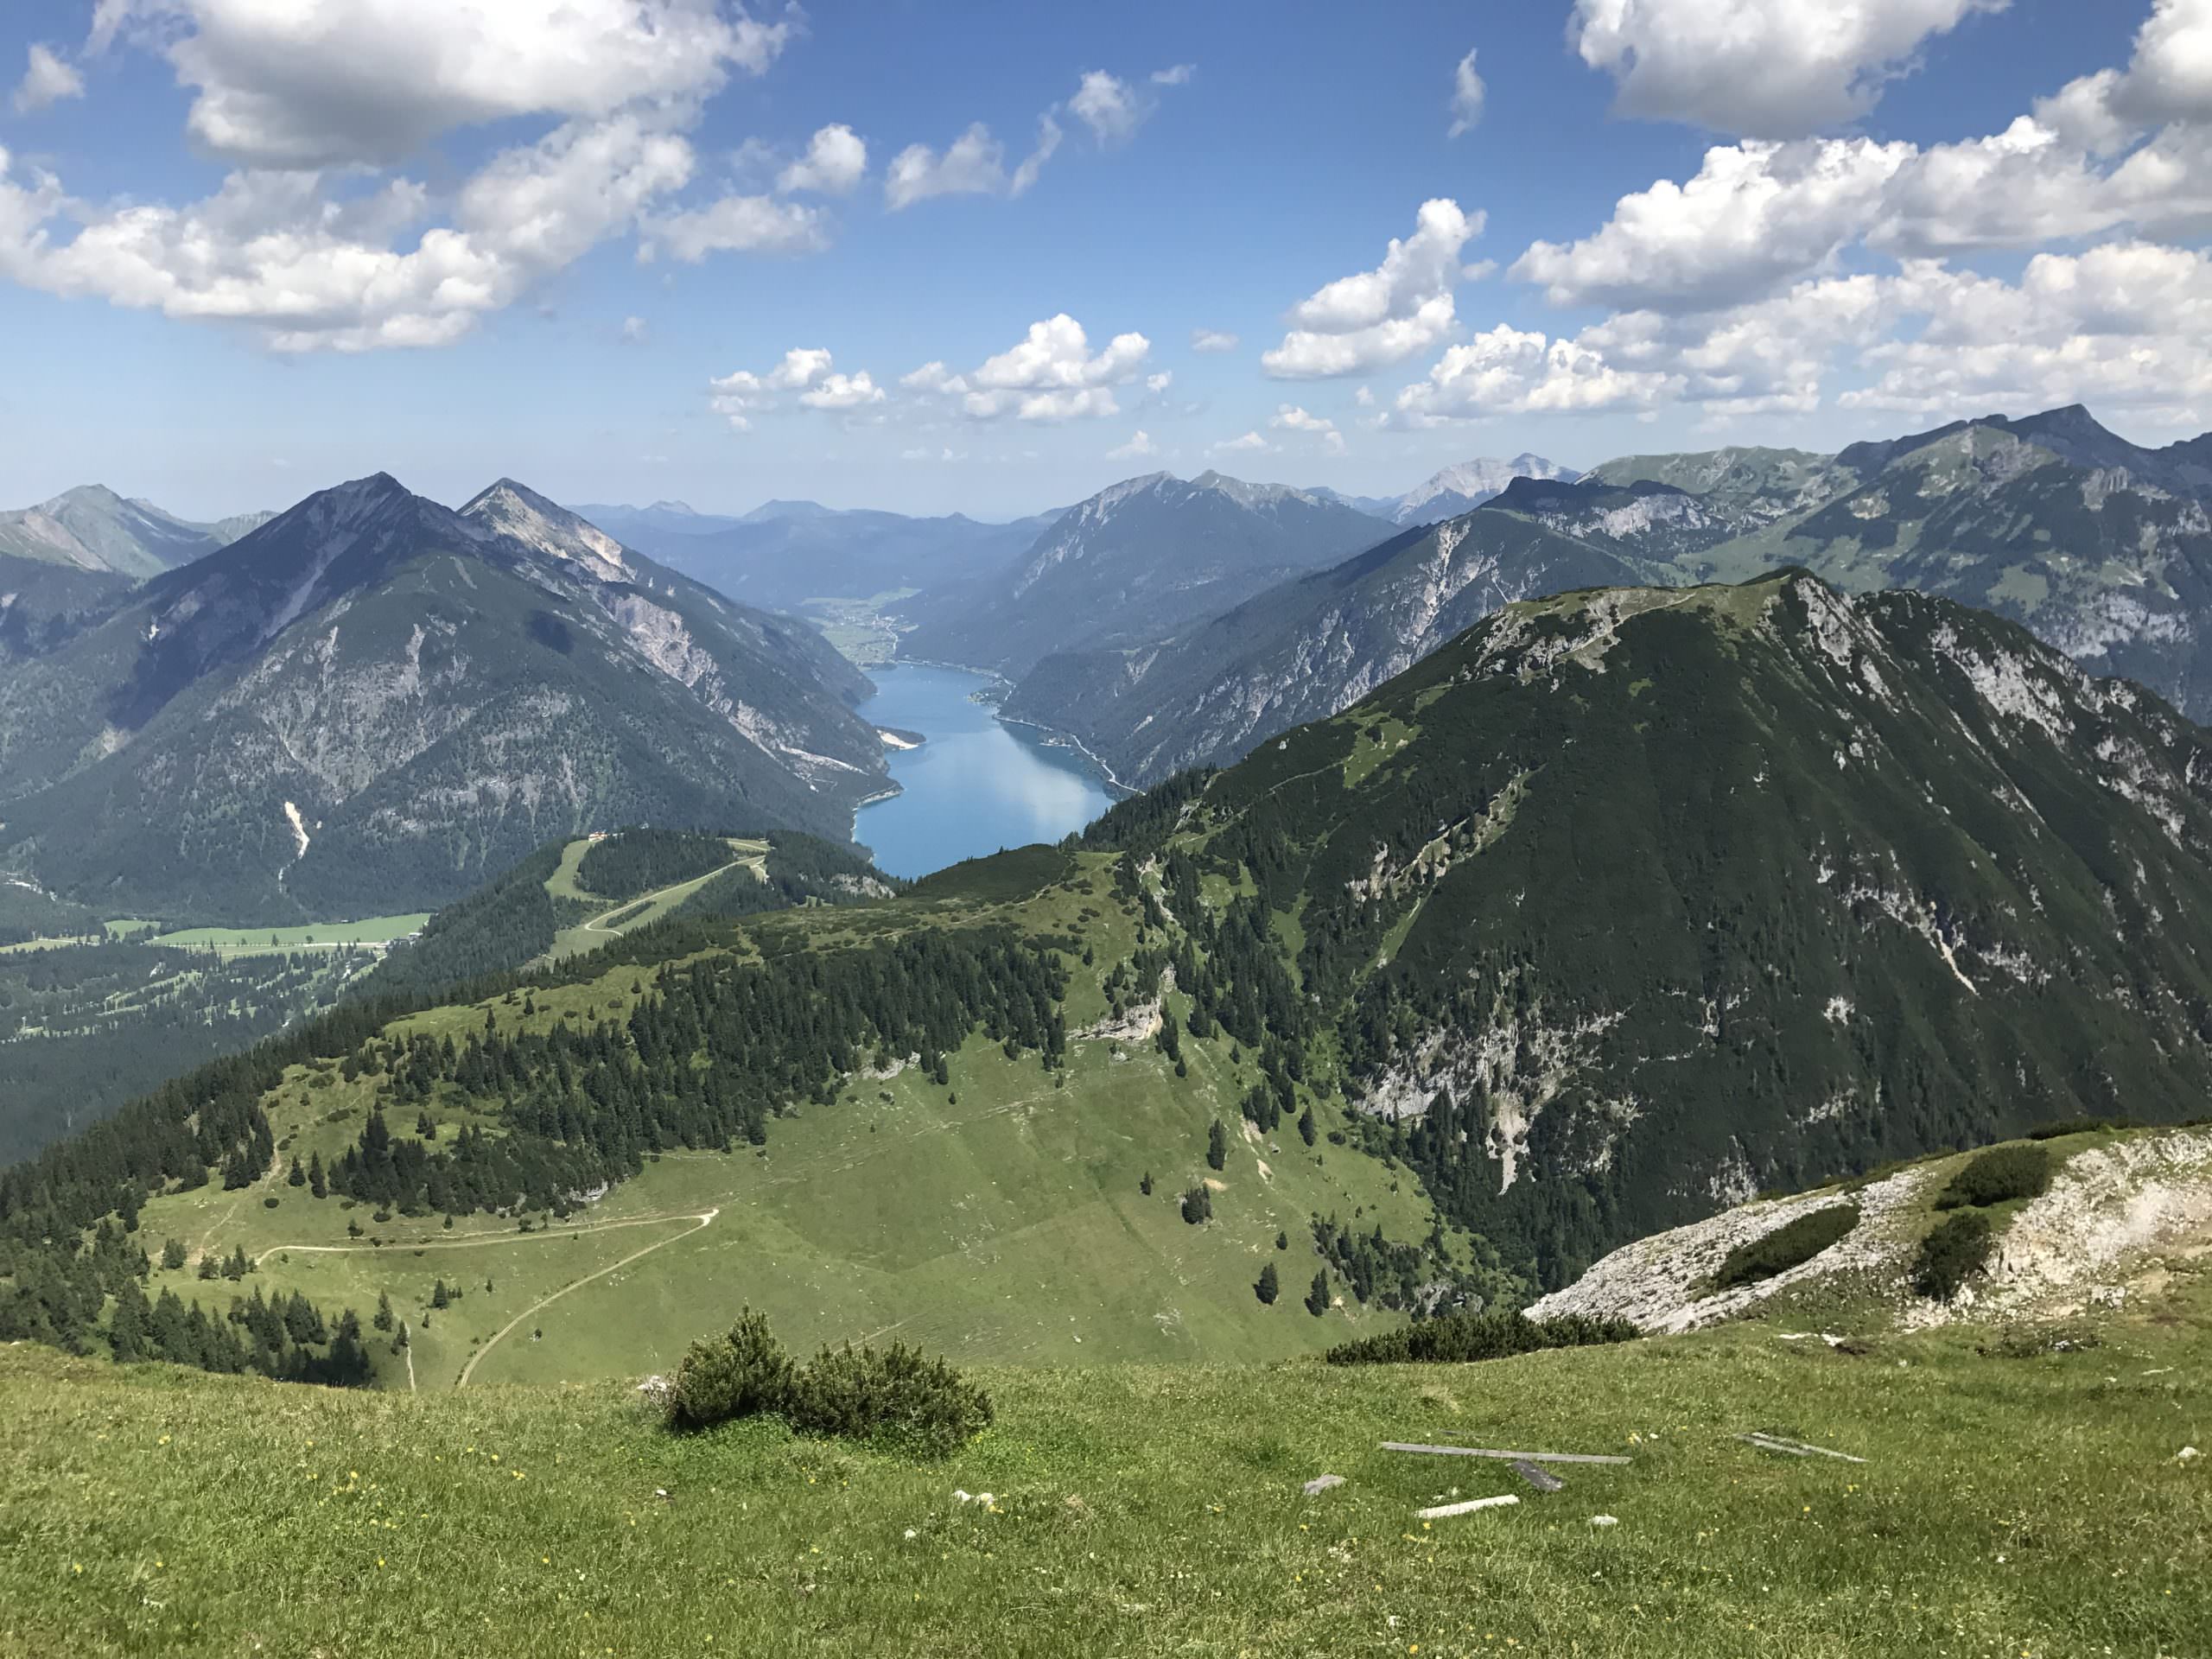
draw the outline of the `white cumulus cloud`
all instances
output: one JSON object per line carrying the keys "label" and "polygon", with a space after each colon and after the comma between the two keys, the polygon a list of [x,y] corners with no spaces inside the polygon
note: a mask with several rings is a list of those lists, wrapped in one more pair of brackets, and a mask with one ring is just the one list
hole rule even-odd
{"label": "white cumulus cloud", "polygon": [[[194,201],[79,200],[52,173],[0,152],[0,276],[60,296],[251,327],[277,351],[354,351],[449,344],[609,238],[638,234],[641,257],[664,250],[687,261],[721,250],[804,251],[825,245],[827,224],[812,209],[742,195],[685,211],[674,203],[696,170],[689,132],[731,75],[763,73],[796,34],[796,11],[770,23],[715,0],[318,0],[312,6],[256,0],[100,0],[86,52],[94,56],[121,45],[161,54],[191,95],[186,130],[197,148],[234,165],[215,192]],[[460,128],[544,124],[435,188],[396,172],[397,164]]]}
{"label": "white cumulus cloud", "polygon": [[1149,106],[1127,82],[1103,70],[1084,72],[1076,93],[1069,99],[1069,110],[1089,128],[1100,144],[1122,142],[1130,137],[1150,111]]}
{"label": "white cumulus cloud", "polygon": [[1801,137],[1863,114],[1878,100],[1885,83],[1910,69],[1921,46],[1976,15],[2004,10],[2010,0],[1578,0],[1567,26],[1570,43],[1589,67],[1611,73],[1618,84],[1616,108],[1623,115],[1681,121],[1746,137]]}
{"label": "white cumulus cloud", "polygon": [[105,0],[96,15],[94,48],[118,34],[164,54],[194,97],[186,124],[194,142],[218,157],[246,166],[303,168],[398,162],[448,130],[532,114],[597,120],[643,100],[667,106],[702,99],[720,89],[730,73],[762,74],[795,35],[792,22],[760,22],[740,7],[683,0],[316,0],[312,5],[256,0]]}
{"label": "white cumulus cloud", "polygon": [[1234,333],[1195,327],[1192,332],[1190,341],[1191,350],[1199,353],[1224,353],[1234,351],[1239,344],[1239,337]]}
{"label": "white cumulus cloud", "polygon": [[29,113],[41,110],[62,99],[83,97],[85,89],[82,73],[45,45],[35,42],[29,47],[27,70],[11,98],[16,113]]}
{"label": "white cumulus cloud", "polygon": [[1380,266],[1328,283],[1290,310],[1291,330],[1280,344],[1262,355],[1262,369],[1274,378],[1313,378],[1353,374],[1403,360],[1440,343],[1457,328],[1452,290],[1463,276],[1459,251],[1482,228],[1483,214],[1468,215],[1447,198],[1424,202],[1412,238],[1391,240]]}
{"label": "white cumulus cloud", "polygon": [[848,411],[885,402],[887,396],[866,370],[849,374],[834,370],[832,353],[824,347],[790,348],[775,365],[765,371],[740,370],[709,381],[710,407],[739,431],[750,429],[753,416],[776,408],[779,393],[796,392],[802,406],[823,410]]}
{"label": "white cumulus cloud", "polygon": [[639,255],[647,260],[664,250],[680,261],[695,264],[715,252],[804,252],[818,251],[828,245],[826,221],[816,209],[760,195],[730,195],[699,209],[651,218],[644,222]]}
{"label": "white cumulus cloud", "polygon": [[1139,459],[1155,455],[1158,452],[1156,444],[1149,434],[1142,429],[1137,429],[1128,441],[1106,451],[1106,458],[1111,460]]}
{"label": "white cumulus cloud", "polygon": [[1274,448],[1259,431],[1250,430],[1238,437],[1217,442],[1210,447],[1212,452],[1231,454],[1270,452]]}
{"label": "white cumulus cloud", "polygon": [[963,194],[1019,196],[1030,188],[1065,137],[1057,121],[1048,113],[1039,118],[1037,146],[1010,174],[1006,168],[1006,149],[982,122],[973,124],[941,153],[918,142],[906,146],[893,158],[884,175],[886,204],[894,213],[931,198]]}
{"label": "white cumulus cloud", "polygon": [[805,156],[785,168],[778,176],[777,189],[785,194],[804,191],[836,195],[849,194],[865,175],[868,153],[866,143],[849,126],[840,124],[822,127],[813,136]]}
{"label": "white cumulus cloud", "polygon": [[909,390],[952,398],[959,413],[972,420],[992,420],[1009,414],[1023,421],[1052,423],[1120,413],[1114,389],[1138,378],[1150,354],[1150,342],[1142,334],[1127,333],[1114,337],[1102,350],[1093,353],[1085,330],[1073,317],[1063,313],[1031,325],[1022,340],[967,373],[955,373],[943,361],[928,362],[902,378],[900,385]]}

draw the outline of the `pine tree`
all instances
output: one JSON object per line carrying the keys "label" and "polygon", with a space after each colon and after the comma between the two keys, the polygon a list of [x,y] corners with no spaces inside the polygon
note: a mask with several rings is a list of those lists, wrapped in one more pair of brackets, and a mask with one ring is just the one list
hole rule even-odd
{"label": "pine tree", "polygon": [[296,1154],[290,1160],[287,1180],[289,1186],[298,1187],[304,1185],[307,1179],[304,1170]]}
{"label": "pine tree", "polygon": [[1308,1312],[1316,1318],[1321,1317],[1329,1308],[1331,1299],[1325,1269],[1316,1273],[1305,1303]]}
{"label": "pine tree", "polygon": [[1263,1305],[1272,1306],[1277,1300],[1279,1294],[1279,1279],[1275,1264],[1270,1262],[1264,1265],[1255,1286],[1255,1293],[1259,1301]]}
{"label": "pine tree", "polygon": [[311,1154],[308,1173],[309,1190],[313,1198],[321,1199],[327,1197],[328,1190],[326,1175],[318,1153]]}
{"label": "pine tree", "polygon": [[449,1306],[452,1299],[451,1293],[441,1277],[435,1283],[430,1306],[435,1309],[444,1309]]}
{"label": "pine tree", "polygon": [[150,1313],[143,1293],[134,1285],[129,1285],[118,1297],[109,1326],[109,1338],[114,1358],[120,1363],[129,1363],[150,1357]]}
{"label": "pine tree", "polygon": [[1318,1126],[1310,1104],[1303,1111],[1298,1121],[1298,1128],[1302,1139],[1306,1146],[1313,1147],[1318,1140]]}
{"label": "pine tree", "polygon": [[1224,1169],[1228,1142],[1225,1128],[1218,1118],[1212,1121],[1209,1129],[1206,1160],[1209,1166],[1217,1172]]}
{"label": "pine tree", "polygon": [[188,1249],[181,1239],[171,1237],[163,1245],[160,1263],[165,1269],[175,1270],[185,1266],[188,1257]]}
{"label": "pine tree", "polygon": [[1154,1191],[1154,1179],[1148,1170],[1141,1178],[1140,1185],[1141,1194],[1147,1197],[1151,1196]]}
{"label": "pine tree", "polygon": [[377,1309],[372,1319],[373,1327],[380,1332],[391,1332],[394,1327],[394,1316],[388,1294],[380,1292]]}
{"label": "pine tree", "polygon": [[1202,1183],[1186,1192],[1181,1202],[1181,1214],[1185,1222],[1194,1225],[1204,1224],[1211,1218],[1213,1213],[1211,1191]]}
{"label": "pine tree", "polygon": [[1275,1249],[1279,1251],[1287,1250],[1288,1245],[1287,1231],[1279,1230],[1275,1243]]}

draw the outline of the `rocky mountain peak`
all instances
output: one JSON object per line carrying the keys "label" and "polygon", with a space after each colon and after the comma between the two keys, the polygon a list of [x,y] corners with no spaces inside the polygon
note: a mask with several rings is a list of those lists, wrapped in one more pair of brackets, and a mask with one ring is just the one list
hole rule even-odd
{"label": "rocky mountain peak", "polygon": [[462,507],[461,516],[475,524],[605,581],[625,579],[630,572],[622,544],[583,518],[512,479],[501,478]]}

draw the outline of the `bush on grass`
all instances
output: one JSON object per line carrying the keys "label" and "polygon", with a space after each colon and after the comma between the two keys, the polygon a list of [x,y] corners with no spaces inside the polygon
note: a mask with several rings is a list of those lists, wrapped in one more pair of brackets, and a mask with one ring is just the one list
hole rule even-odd
{"label": "bush on grass", "polygon": [[2048,1190],[2053,1172],[2053,1160],[2048,1150],[2040,1146],[2015,1144],[1993,1147],[1976,1156],[1957,1172],[1936,1198],[1936,1207],[1942,1210],[1994,1205],[2013,1199],[2033,1198]]}
{"label": "bush on grass", "polygon": [[1922,1295],[1941,1302],[1950,1302],[1967,1281],[1986,1271],[1994,1233],[1987,1217],[1977,1210],[1962,1210],[1944,1218],[1921,1240],[1910,1273],[1914,1288]]}
{"label": "bush on grass", "polygon": [[1713,1277],[1711,1289],[1715,1294],[1772,1278],[1807,1262],[1850,1233],[1858,1224],[1861,1212],[1858,1204],[1847,1202],[1818,1209],[1799,1216],[1779,1228],[1738,1245],[1728,1254]]}
{"label": "bush on grass", "polygon": [[693,1343],[677,1370],[665,1408],[671,1427],[695,1431],[751,1416],[779,1414],[799,1432],[867,1440],[923,1455],[944,1456],[991,1424],[994,1410],[988,1395],[944,1363],[898,1343],[881,1353],[870,1347],[826,1349],[805,1367],[796,1366],[771,1332],[765,1316],[747,1308],[727,1337]]}
{"label": "bush on grass", "polygon": [[1332,1364],[1475,1362],[1543,1350],[1626,1342],[1643,1334],[1630,1320],[1573,1315],[1538,1322],[1517,1310],[1453,1313],[1332,1348],[1324,1357]]}

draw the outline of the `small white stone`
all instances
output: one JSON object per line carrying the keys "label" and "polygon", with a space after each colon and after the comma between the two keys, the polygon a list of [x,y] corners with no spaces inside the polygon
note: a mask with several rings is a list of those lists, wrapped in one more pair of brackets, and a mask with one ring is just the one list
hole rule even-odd
{"label": "small white stone", "polygon": [[1594,1527],[1611,1527],[1618,1524],[1618,1518],[1609,1515],[1599,1515],[1591,1517],[1589,1524]]}

